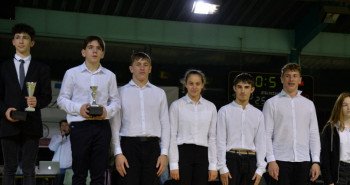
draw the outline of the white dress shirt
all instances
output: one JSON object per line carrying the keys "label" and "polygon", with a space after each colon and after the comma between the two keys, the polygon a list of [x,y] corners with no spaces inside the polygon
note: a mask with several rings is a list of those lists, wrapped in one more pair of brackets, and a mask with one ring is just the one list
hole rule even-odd
{"label": "white dress shirt", "polygon": [[22,58],[18,55],[16,53],[13,62],[14,60],[14,62],[17,74],[18,80],[20,80],[19,77],[19,69],[21,62],[19,60],[23,59],[25,61],[23,66],[24,68],[24,73],[26,76],[30,63],[31,59],[31,55],[28,56],[24,58]]}
{"label": "white dress shirt", "polygon": [[193,144],[208,147],[208,152],[209,170],[217,170],[216,163],[217,163],[216,148],[216,131],[217,111],[215,105],[211,102],[201,97],[197,103],[193,102],[188,95],[187,95],[172,103],[169,113],[170,117],[171,133],[170,143],[169,158],[170,170],[179,169],[178,163],[179,159],[178,145],[187,144]]}
{"label": "white dress shirt", "polygon": [[88,103],[92,103],[92,99],[90,86],[98,86],[96,93],[96,103],[102,105],[106,108],[107,114],[106,119],[111,119],[120,108],[120,103],[117,85],[116,77],[114,73],[105,68],[100,65],[98,69],[94,72],[89,71],[84,62],[83,64],[72,68],[66,71],[62,84],[61,88],[60,93],[57,99],[57,102],[60,108],[67,112],[67,119],[68,123],[85,120],[87,119],[80,115],[80,110],[82,105]]}
{"label": "white dress shirt", "polygon": [[60,162],[60,168],[68,168],[72,166],[72,155],[70,139],[70,135],[62,137],[59,133],[58,135],[54,135],[51,139],[49,146],[50,151],[54,151],[54,155],[52,161],[55,161]]}
{"label": "white dress shirt", "polygon": [[338,130],[340,141],[340,161],[347,162],[345,163],[350,163],[350,128],[346,126],[342,132]]}
{"label": "white dress shirt", "polygon": [[122,153],[122,150],[120,144],[120,136],[135,137],[159,137],[161,140],[161,155],[168,155],[170,132],[167,100],[165,92],[161,89],[148,82],[141,88],[132,80],[127,84],[120,88],[121,106],[120,116],[115,116],[112,121],[115,124],[112,124],[112,143],[115,147],[114,152],[115,155]]}
{"label": "white dress shirt", "polygon": [[282,90],[280,93],[267,100],[264,105],[263,112],[265,119],[267,142],[266,140],[267,152],[266,157],[268,162],[275,161],[275,160],[291,162],[297,162],[310,161],[310,154],[311,152],[312,162],[320,162],[320,139],[316,111],[313,102],[301,95],[301,91],[292,99],[286,92]]}
{"label": "white dress shirt", "polygon": [[245,109],[234,101],[229,104],[224,106],[220,109],[218,113],[217,132],[217,141],[218,163],[218,169],[220,170],[220,174],[223,174],[229,172],[226,163],[226,152],[235,149],[251,150],[256,152],[257,168],[255,172],[261,176],[265,171],[266,164],[265,160],[266,152],[266,137],[264,121],[264,117],[261,111],[250,104],[246,105]]}

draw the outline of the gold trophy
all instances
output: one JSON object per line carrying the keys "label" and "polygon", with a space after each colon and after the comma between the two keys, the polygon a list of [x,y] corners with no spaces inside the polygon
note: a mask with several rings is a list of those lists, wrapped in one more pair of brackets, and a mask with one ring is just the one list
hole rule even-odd
{"label": "gold trophy", "polygon": [[90,88],[92,91],[91,95],[93,100],[91,104],[92,105],[87,108],[89,111],[89,115],[94,117],[97,116],[101,116],[103,113],[103,108],[98,106],[96,102],[96,94],[97,94],[96,92],[98,88],[98,86],[90,86]]}
{"label": "gold trophy", "polygon": [[[26,82],[26,83],[28,94],[29,97],[33,97],[35,89],[36,83],[37,82]],[[32,112],[36,111],[35,110],[35,108],[30,106],[29,104],[27,108],[25,108],[25,111]]]}

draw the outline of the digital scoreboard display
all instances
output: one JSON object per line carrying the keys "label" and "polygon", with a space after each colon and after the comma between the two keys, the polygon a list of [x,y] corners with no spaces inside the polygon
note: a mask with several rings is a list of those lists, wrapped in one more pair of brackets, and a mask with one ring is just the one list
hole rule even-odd
{"label": "digital scoreboard display", "polygon": [[[239,74],[243,73],[247,73],[251,74],[254,78],[255,82],[255,90],[251,96],[249,102],[256,107],[262,109],[263,106],[266,100],[272,97],[281,92],[283,86],[280,79],[281,75],[277,73],[250,72],[236,71],[230,71],[228,77],[228,101],[231,102],[235,99],[235,93],[233,89],[233,81],[235,77]],[[314,93],[314,81],[312,76],[302,75],[302,81],[299,85],[298,89],[302,91],[302,95],[307,98],[313,101]]]}

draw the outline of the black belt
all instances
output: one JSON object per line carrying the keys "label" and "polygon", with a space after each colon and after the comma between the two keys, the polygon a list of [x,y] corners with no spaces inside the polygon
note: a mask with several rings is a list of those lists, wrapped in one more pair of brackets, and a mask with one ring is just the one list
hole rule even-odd
{"label": "black belt", "polygon": [[121,142],[122,140],[125,141],[132,141],[141,142],[145,142],[154,141],[159,142],[160,138],[159,140],[159,137],[135,137],[121,136]]}

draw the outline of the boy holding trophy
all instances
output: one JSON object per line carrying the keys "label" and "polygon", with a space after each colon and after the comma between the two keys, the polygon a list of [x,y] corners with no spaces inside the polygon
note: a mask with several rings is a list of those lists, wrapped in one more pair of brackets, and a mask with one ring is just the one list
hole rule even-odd
{"label": "boy holding trophy", "polygon": [[35,45],[34,39],[35,31],[31,26],[24,24],[16,24],[12,29],[13,38],[12,43],[16,50],[16,53],[13,58],[2,63],[0,70],[0,133],[2,148],[4,159],[4,169],[3,173],[2,184],[6,185],[10,185],[14,184],[15,176],[18,164],[19,148],[21,147],[22,154],[21,159],[21,163],[24,179],[23,177],[24,184],[28,185],[35,184],[35,163],[38,151],[39,140],[43,135],[42,123],[40,110],[45,107],[50,103],[52,98],[51,93],[51,87],[50,70],[48,66],[33,60],[29,50]]}
{"label": "boy holding trophy", "polygon": [[111,130],[109,121],[120,108],[120,103],[115,74],[101,65],[100,60],[104,58],[105,50],[105,44],[101,37],[95,36],[88,36],[83,42],[81,53],[85,59],[85,63],[67,70],[64,76],[60,93],[57,102],[60,108],[67,112],[67,120],[71,127],[71,142],[73,163],[72,168],[74,173],[72,181],[73,184],[86,184],[86,179],[89,169],[91,180],[91,184],[104,184],[104,173],[107,168],[109,151],[111,136]]}

